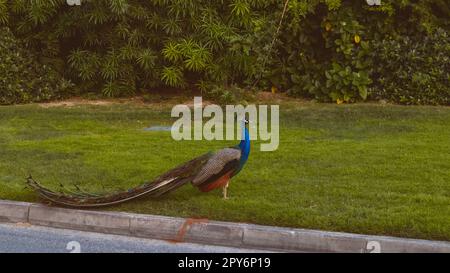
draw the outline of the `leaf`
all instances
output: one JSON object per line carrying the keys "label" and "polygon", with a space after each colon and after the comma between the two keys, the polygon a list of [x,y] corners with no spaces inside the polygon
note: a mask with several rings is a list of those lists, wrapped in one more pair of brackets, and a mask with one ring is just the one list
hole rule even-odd
{"label": "leaf", "polygon": [[368,92],[366,87],[365,86],[361,86],[359,87],[358,88],[360,97],[364,100],[366,100],[368,95]]}
{"label": "leaf", "polygon": [[162,51],[163,56],[168,60],[174,62],[176,62],[182,59],[182,53],[180,49],[180,45],[179,45],[174,42],[170,42],[168,43],[167,43]]}
{"label": "leaf", "polygon": [[129,6],[127,2],[127,0],[109,0],[109,6],[112,11],[117,14],[124,14],[127,10]]}
{"label": "leaf", "polygon": [[183,76],[183,74],[181,70],[176,67],[165,67],[163,70],[161,77],[162,81],[166,84],[173,87],[180,87],[184,85]]}
{"label": "leaf", "polygon": [[156,59],[157,57],[151,49],[143,49],[139,54],[137,61],[140,67],[144,69],[145,70],[149,70],[155,66]]}
{"label": "leaf", "polygon": [[235,2],[229,6],[233,7],[232,8],[232,13],[237,16],[242,17],[248,15],[250,12],[250,7],[248,3],[246,1],[242,0],[235,0]]}

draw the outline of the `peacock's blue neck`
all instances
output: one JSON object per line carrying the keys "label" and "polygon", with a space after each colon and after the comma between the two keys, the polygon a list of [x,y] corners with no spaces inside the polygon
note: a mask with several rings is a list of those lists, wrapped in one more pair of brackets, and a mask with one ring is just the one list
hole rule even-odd
{"label": "peacock's blue neck", "polygon": [[235,175],[241,171],[248,159],[250,152],[250,138],[249,131],[244,125],[242,129],[243,131],[243,138],[239,144],[237,146],[241,151],[241,156],[240,160],[239,165],[234,174]]}

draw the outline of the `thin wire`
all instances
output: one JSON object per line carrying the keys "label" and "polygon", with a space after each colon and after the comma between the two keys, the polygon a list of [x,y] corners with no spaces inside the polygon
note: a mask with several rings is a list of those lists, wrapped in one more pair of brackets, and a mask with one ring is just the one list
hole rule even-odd
{"label": "thin wire", "polygon": [[287,12],[288,6],[290,0],[286,0],[284,7],[279,23],[278,27],[275,33],[274,34],[272,41],[270,45],[269,50],[263,62],[261,72],[259,76],[255,81],[252,87],[252,89],[256,86],[262,77],[263,72],[266,66],[268,60],[272,52],[273,48],[281,30],[281,28],[283,24],[284,18]]}

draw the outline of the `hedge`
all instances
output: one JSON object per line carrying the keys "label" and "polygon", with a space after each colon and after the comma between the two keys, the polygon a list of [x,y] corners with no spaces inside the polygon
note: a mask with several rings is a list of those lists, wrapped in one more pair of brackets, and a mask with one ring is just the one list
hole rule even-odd
{"label": "hedge", "polygon": [[[282,30],[272,50],[270,45],[283,9],[284,1],[274,0],[100,0],[82,1],[81,6],[69,6],[65,0],[30,0],[12,1],[0,0],[0,23],[7,25],[19,39],[24,39],[30,50],[44,57],[46,65],[58,67],[58,71],[75,83],[80,93],[96,90],[106,96],[121,96],[149,90],[154,87],[195,88],[221,96],[217,91],[231,87],[269,89],[274,86],[295,96],[310,97],[322,101],[351,102],[369,99],[380,99],[409,104],[449,104],[449,71],[448,67],[449,45],[448,36],[450,12],[450,3],[445,0],[402,1],[382,0],[382,6],[370,6],[363,0],[290,0]],[[420,48],[413,57],[407,53]],[[425,49],[437,41],[439,46]]]}
{"label": "hedge", "polygon": [[7,27],[0,28],[0,98],[0,104],[10,104],[34,102],[45,101],[60,98],[67,94],[72,85],[69,81],[65,80],[55,71],[51,67],[39,63],[37,57],[30,53],[10,32]]}

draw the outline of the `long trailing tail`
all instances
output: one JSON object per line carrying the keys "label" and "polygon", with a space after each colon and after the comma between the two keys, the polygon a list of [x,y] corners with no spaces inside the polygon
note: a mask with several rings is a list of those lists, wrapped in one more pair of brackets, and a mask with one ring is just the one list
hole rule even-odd
{"label": "long trailing tail", "polygon": [[125,191],[99,195],[85,192],[77,187],[77,191],[65,192],[56,192],[42,185],[31,177],[26,178],[28,186],[38,193],[44,199],[51,203],[67,207],[84,208],[91,208],[109,206],[122,203],[144,196],[156,197],[166,194],[175,190],[187,183],[192,181],[199,168],[207,161],[211,154],[209,153],[198,157],[169,171],[152,181]]}

